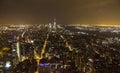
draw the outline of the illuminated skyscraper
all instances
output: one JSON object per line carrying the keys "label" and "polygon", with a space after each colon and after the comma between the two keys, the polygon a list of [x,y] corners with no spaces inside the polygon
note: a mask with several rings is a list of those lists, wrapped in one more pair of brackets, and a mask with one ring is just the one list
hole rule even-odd
{"label": "illuminated skyscraper", "polygon": [[17,49],[17,53],[19,61],[21,61],[20,52],[20,45],[18,41],[16,44]]}
{"label": "illuminated skyscraper", "polygon": [[53,29],[55,32],[57,28],[56,19],[54,19],[53,28]]}

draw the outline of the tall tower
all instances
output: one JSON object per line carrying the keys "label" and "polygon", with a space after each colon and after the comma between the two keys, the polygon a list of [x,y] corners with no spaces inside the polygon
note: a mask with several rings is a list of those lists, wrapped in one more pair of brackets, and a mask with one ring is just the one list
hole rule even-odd
{"label": "tall tower", "polygon": [[52,29],[52,25],[53,24],[49,23],[49,28]]}
{"label": "tall tower", "polygon": [[54,17],[54,25],[56,25],[56,19]]}
{"label": "tall tower", "polygon": [[53,29],[56,30],[57,29],[56,20],[54,17]]}

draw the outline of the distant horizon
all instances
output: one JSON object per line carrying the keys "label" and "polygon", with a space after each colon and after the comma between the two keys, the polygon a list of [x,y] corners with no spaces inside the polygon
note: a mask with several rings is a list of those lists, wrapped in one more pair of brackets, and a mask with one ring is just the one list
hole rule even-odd
{"label": "distant horizon", "polygon": [[[60,22],[55,22],[58,24],[64,24],[69,25],[74,24],[72,25],[77,24],[81,24],[79,25],[83,24],[87,25],[85,24],[92,25],[97,25],[101,24],[110,25],[120,25],[120,23],[115,22],[117,23],[113,22],[109,23],[111,22],[107,23],[109,22],[101,23],[103,22],[99,23],[101,22],[97,23],[86,23],[88,22],[84,23],[66,23],[62,22],[64,23]],[[51,22],[35,22],[37,23],[33,22],[32,23],[30,22],[10,22],[6,23],[8,22],[4,23],[0,22],[0,24],[45,24],[54,23],[54,21],[49,21]]]}
{"label": "distant horizon", "polygon": [[[44,24],[50,24],[48,23],[0,23],[1,26],[1,24],[4,25],[38,25],[41,24],[39,25]],[[90,26],[94,25],[101,26],[105,26],[109,25],[110,26],[114,26],[119,25],[120,27],[120,24],[107,24],[99,23],[101,24],[95,23],[96,24],[91,24],[85,23],[87,24],[83,23],[79,24],[78,23],[76,24],[70,23],[72,24],[65,24],[68,25],[92,25]],[[62,24],[60,23],[55,23],[58,24]],[[52,22],[51,24],[53,24]],[[64,25],[63,23],[62,25]]]}
{"label": "distant horizon", "polygon": [[[29,21],[31,22],[27,21],[18,21],[14,20],[16,21],[8,21],[0,22],[0,24],[44,24],[53,23],[54,21],[54,20],[40,21],[35,21],[33,22]],[[115,22],[110,21],[108,22],[109,21],[97,22],[98,21],[94,22],[90,21],[92,22],[68,22],[57,20],[56,23],[61,24],[119,24],[120,26],[120,22],[117,21]]]}

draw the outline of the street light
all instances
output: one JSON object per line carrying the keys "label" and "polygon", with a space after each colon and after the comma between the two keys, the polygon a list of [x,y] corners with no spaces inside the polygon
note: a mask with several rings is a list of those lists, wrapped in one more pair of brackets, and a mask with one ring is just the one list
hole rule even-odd
{"label": "street light", "polygon": [[5,64],[5,68],[7,68],[7,69],[11,67],[11,62],[9,61],[8,60]]}

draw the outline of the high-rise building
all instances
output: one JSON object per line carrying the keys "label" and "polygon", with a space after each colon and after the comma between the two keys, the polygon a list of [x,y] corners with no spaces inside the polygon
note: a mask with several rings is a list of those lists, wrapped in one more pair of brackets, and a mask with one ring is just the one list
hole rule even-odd
{"label": "high-rise building", "polygon": [[54,19],[53,28],[54,31],[55,29],[55,32],[57,28],[56,19]]}

